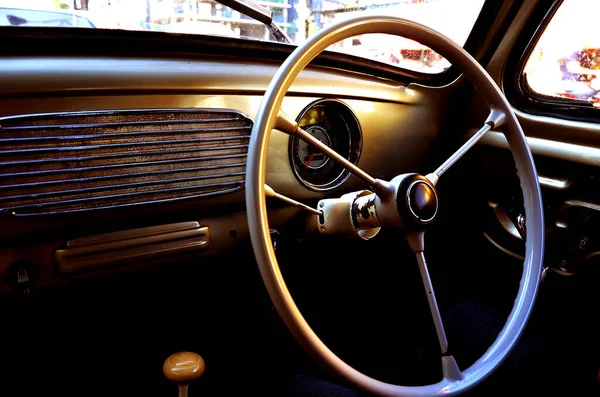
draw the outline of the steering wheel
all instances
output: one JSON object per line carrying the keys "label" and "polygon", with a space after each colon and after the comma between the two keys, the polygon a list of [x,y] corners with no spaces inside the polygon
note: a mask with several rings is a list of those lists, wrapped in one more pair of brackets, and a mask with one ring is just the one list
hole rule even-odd
{"label": "steering wheel", "polygon": [[[325,367],[358,389],[377,395],[394,396],[427,396],[440,394],[453,395],[461,393],[480,383],[497,368],[510,352],[522,333],[532,311],[541,277],[544,242],[544,230],[541,194],[534,162],[521,127],[507,100],[490,76],[464,49],[443,35],[421,24],[398,18],[382,16],[363,16],[341,22],[319,32],[294,51],[281,66],[268,87],[257,114],[250,141],[246,177],[246,201],[250,236],[260,272],[274,306],[292,334],[307,352]],[[371,189],[366,196],[360,194],[336,200],[322,200],[319,205],[323,212],[318,224],[329,226],[318,230],[360,231],[380,227],[393,227],[404,231],[420,268],[440,346],[443,378],[435,384],[416,386],[395,385],[376,380],[356,370],[337,357],[318,337],[305,320],[292,298],[283,278],[273,249],[268,226],[265,192],[265,175],[268,141],[273,128],[298,137],[310,143],[364,181]],[[462,72],[486,101],[491,110],[482,128],[437,169],[429,175],[404,174],[387,181],[376,179],[310,135],[280,111],[283,98],[293,81],[311,60],[331,45],[343,39],[358,35],[380,33],[402,36],[422,43],[446,58]],[[484,354],[468,368],[461,370],[448,350],[448,343],[425,261],[423,236],[426,229],[436,216],[438,205],[435,185],[442,174],[476,143],[487,131],[501,127],[514,158],[520,179],[527,222],[525,256],[519,290],[508,318],[497,338]]]}

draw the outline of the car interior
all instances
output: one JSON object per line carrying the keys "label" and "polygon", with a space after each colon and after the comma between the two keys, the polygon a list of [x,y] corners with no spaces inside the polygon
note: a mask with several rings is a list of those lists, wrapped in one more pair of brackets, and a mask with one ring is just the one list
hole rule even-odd
{"label": "car interior", "polygon": [[[600,35],[592,22],[600,9],[592,0],[483,0],[463,44],[432,28],[381,8],[340,18],[294,43],[271,22],[271,40],[247,39],[238,29],[222,35],[56,26],[0,26],[0,349],[0,396],[78,395],[245,396],[427,396],[432,395],[503,396],[512,393],[587,396],[600,395],[599,291],[600,273]],[[383,47],[395,35],[427,46],[394,52],[405,64],[339,52],[334,43],[366,44],[373,34]],[[254,17],[253,1],[229,0],[221,3]],[[430,71],[401,66],[443,62],[443,69]],[[451,2],[460,14],[475,2]],[[446,17],[443,22],[453,27],[463,22]],[[257,27],[272,20],[259,13]]]}

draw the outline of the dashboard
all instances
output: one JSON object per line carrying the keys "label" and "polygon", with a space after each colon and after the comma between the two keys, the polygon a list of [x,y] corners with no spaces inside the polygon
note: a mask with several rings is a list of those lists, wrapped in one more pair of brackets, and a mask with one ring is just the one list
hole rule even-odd
{"label": "dashboard", "polygon": [[[112,59],[69,57],[28,58],[16,57],[0,63],[0,150],[3,156],[0,166],[0,215],[4,226],[0,232],[0,272],[6,275],[0,282],[0,294],[19,288],[41,288],[68,282],[71,277],[82,277],[150,263],[176,260],[189,255],[210,255],[227,249],[248,237],[244,201],[244,176],[249,134],[264,91],[277,68],[277,64],[221,59]],[[302,72],[289,91],[281,109],[300,123],[307,131],[377,178],[390,178],[402,172],[415,171],[430,152],[440,129],[443,105],[449,89],[399,85],[395,82],[322,67],[312,67]],[[308,145],[274,129],[269,142],[266,181],[277,192],[310,204],[321,198],[364,188],[363,184]],[[296,217],[298,210],[269,200],[269,222],[274,228]],[[24,271],[29,283],[17,283]]]}

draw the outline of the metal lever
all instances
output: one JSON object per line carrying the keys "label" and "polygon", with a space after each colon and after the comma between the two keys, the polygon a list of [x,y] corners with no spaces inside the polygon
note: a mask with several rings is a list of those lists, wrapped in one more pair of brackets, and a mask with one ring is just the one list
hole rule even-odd
{"label": "metal lever", "polygon": [[292,205],[307,211],[319,216],[323,214],[322,212],[290,198],[286,196],[280,194],[276,192],[269,185],[265,184],[264,186],[265,190],[265,195],[268,197],[273,197]]}

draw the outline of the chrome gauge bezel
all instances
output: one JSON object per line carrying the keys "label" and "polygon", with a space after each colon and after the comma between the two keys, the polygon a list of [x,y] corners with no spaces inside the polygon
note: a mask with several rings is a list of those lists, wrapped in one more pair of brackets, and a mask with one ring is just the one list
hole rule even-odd
{"label": "chrome gauge bezel", "polygon": [[[355,114],[347,104],[337,99],[319,99],[306,106],[299,114],[296,119],[299,124],[307,113],[314,108],[323,108],[327,111],[332,112],[343,120],[344,126],[338,126],[335,131],[324,130],[332,142],[338,135],[341,140],[347,140],[347,145],[345,145],[343,152],[336,150],[354,164],[358,164],[362,150],[362,130],[359,122]],[[328,177],[322,181],[309,181],[303,174],[309,171],[303,172],[298,168],[306,164],[298,156],[297,150],[300,139],[294,136],[290,136],[288,148],[290,163],[291,167],[296,178],[302,185],[311,190],[320,192],[332,190],[343,184],[352,175],[345,169],[341,168],[339,172],[335,172],[333,177]],[[320,167],[316,168],[310,167],[310,172],[316,175],[326,167]],[[323,129],[325,128],[318,124],[313,124],[313,126]],[[333,163],[330,160],[325,163]]]}

